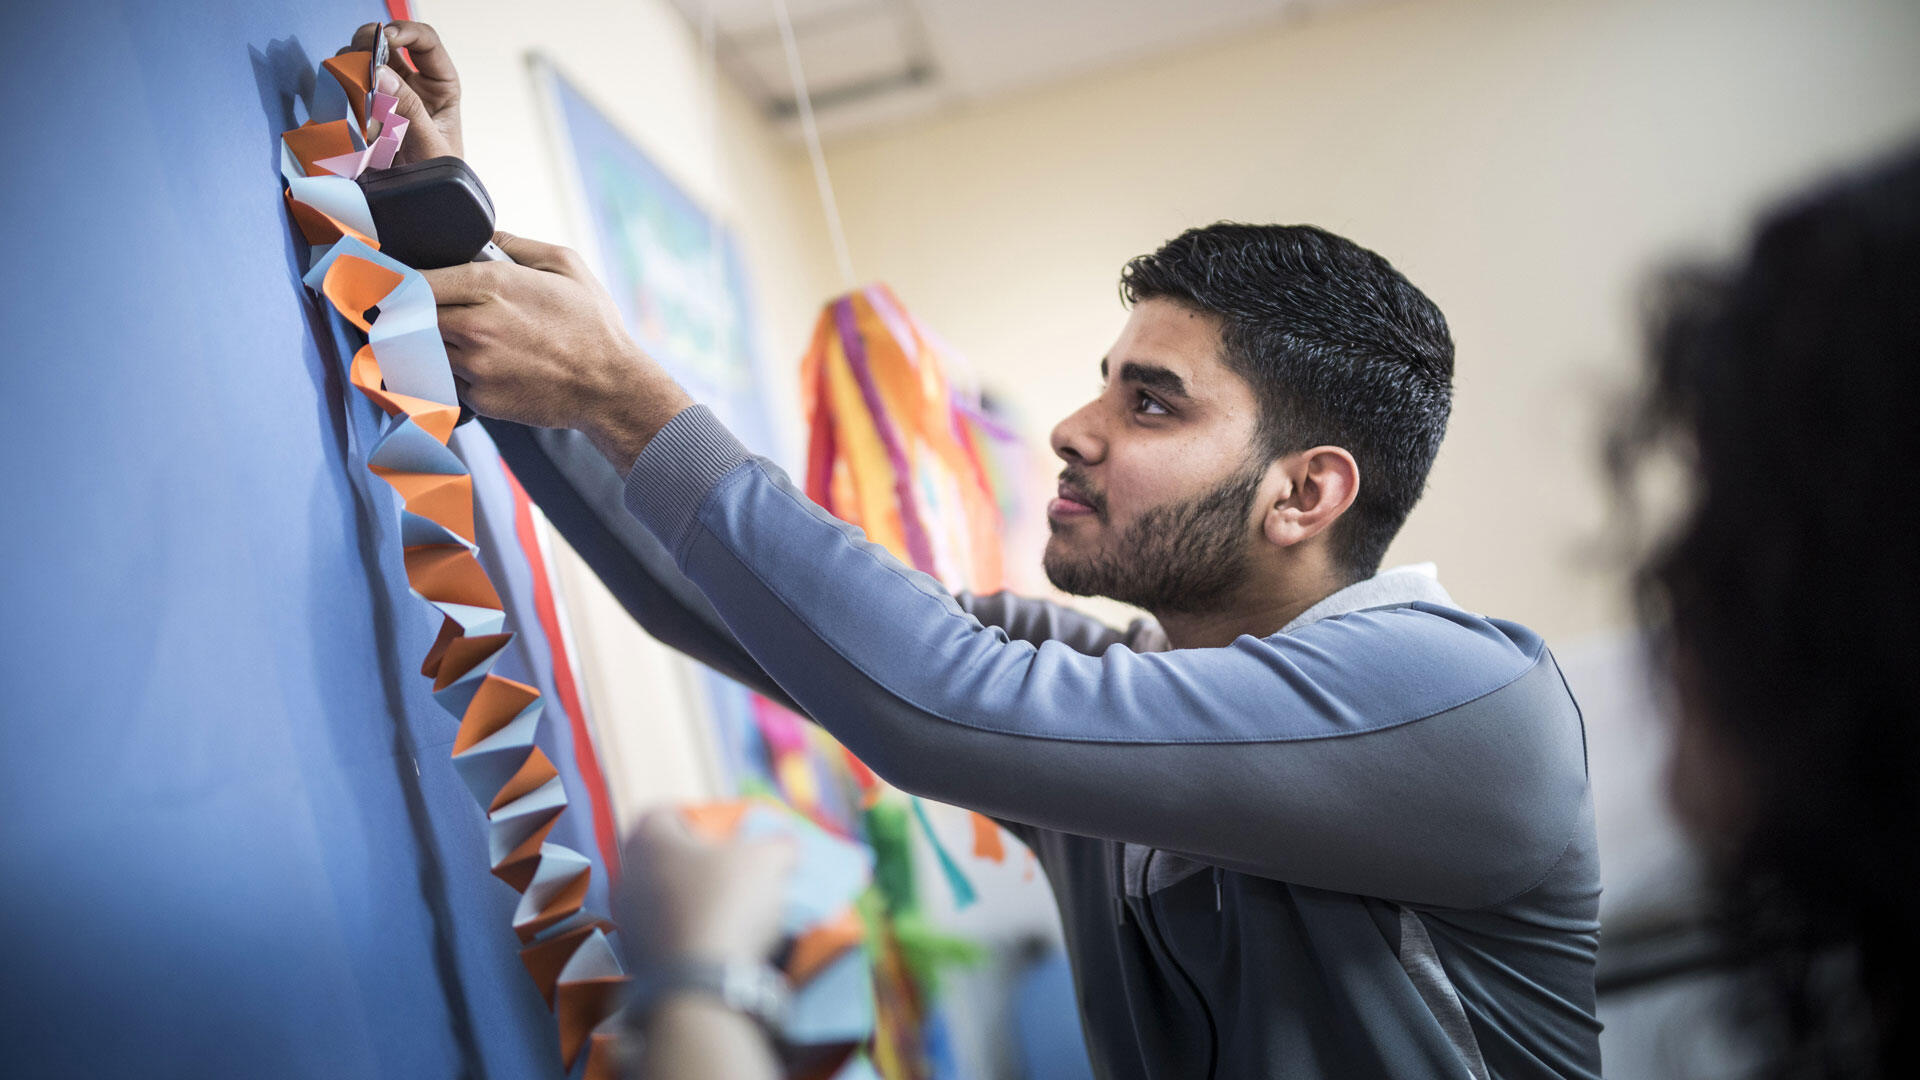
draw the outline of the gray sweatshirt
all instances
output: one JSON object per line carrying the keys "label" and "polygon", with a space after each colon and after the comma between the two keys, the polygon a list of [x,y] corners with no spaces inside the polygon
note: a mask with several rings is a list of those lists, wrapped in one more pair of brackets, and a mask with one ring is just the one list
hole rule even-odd
{"label": "gray sweatshirt", "polygon": [[1598,1077],[1593,981],[1599,878],[1581,717],[1544,642],[1522,626],[1461,612],[1428,576],[1388,573],[1330,596],[1277,634],[1220,648],[1171,650],[1149,622],[1122,633],[1056,605],[1006,596],[954,597],[806,499],[773,464],[749,455],[704,407],[685,411],[653,439],[623,483],[579,435],[488,422],[503,454],[546,513],[634,616],[657,637],[811,715],[883,777],[909,792],[981,811],[1001,821],[1036,853],[1058,899],[1092,1064],[1106,1078]]}

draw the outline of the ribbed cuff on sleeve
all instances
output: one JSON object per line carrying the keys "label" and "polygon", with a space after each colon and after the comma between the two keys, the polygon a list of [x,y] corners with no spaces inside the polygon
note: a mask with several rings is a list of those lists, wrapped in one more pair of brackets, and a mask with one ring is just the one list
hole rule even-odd
{"label": "ribbed cuff on sleeve", "polygon": [[651,439],[626,477],[624,495],[625,507],[678,557],[680,546],[702,503],[719,480],[752,457],[745,447],[726,429],[705,405],[695,405],[680,412]]}

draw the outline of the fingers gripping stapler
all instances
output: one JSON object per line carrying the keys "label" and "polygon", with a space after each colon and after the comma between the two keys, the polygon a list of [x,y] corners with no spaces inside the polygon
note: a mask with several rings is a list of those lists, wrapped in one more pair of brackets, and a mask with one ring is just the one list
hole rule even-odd
{"label": "fingers gripping stapler", "polygon": [[[363,192],[383,253],[417,270],[435,269],[477,261],[513,261],[493,242],[495,213],[491,199],[477,175],[460,157],[443,156],[399,166],[362,172],[356,180]],[[380,68],[387,63],[387,35],[376,31],[370,88],[375,84]],[[459,423],[467,423],[475,415],[463,401]],[[371,88],[364,115],[372,115]]]}
{"label": "fingers gripping stapler", "polygon": [[[448,155],[388,168],[364,171],[357,177],[384,253],[417,270],[436,269],[473,261],[512,261],[493,242],[495,211],[487,191],[470,167],[460,158]],[[363,116],[373,116],[375,87],[389,60],[388,38],[376,29]]]}

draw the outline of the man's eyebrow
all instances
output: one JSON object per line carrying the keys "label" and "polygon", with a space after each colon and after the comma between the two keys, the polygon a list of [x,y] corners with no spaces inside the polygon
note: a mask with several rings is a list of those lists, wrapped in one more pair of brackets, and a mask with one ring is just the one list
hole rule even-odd
{"label": "man's eyebrow", "polygon": [[[1190,396],[1181,376],[1168,367],[1148,362],[1129,360],[1120,365],[1119,376],[1122,381],[1137,384],[1170,395],[1184,398]],[[1106,362],[1103,358],[1102,365],[1103,378],[1106,373]]]}

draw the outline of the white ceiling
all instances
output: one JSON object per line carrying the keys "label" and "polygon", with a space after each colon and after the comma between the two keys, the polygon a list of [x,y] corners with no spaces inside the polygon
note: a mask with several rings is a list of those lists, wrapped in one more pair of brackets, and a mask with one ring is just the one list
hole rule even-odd
{"label": "white ceiling", "polygon": [[[807,84],[821,132],[827,135],[857,132],[1228,37],[1332,6],[1349,6],[1365,0],[787,0]],[[673,0],[698,31],[712,18],[722,69],[775,121],[797,136],[799,129],[791,82],[772,0]]]}

